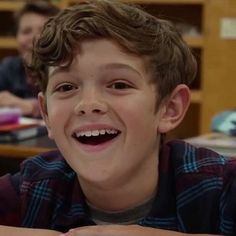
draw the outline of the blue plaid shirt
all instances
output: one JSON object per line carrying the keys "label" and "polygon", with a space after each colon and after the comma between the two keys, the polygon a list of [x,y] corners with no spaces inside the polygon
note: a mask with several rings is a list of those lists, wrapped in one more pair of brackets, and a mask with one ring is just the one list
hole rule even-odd
{"label": "blue plaid shirt", "polygon": [[37,88],[33,85],[33,82],[27,81],[27,77],[24,66],[23,61],[23,60],[20,56],[16,56],[14,57],[7,57],[3,59],[0,64],[0,91],[4,91],[4,90],[8,91],[17,96],[23,98],[36,98],[38,92]]}
{"label": "blue plaid shirt", "polygon": [[[158,190],[151,210],[148,215],[136,224],[144,226],[172,230],[188,233],[200,233],[234,235],[236,234],[236,159],[228,159],[212,151],[202,148],[196,148],[188,144],[181,141],[173,141],[163,145],[160,153]],[[75,173],[64,160],[60,153],[56,151],[44,154],[28,160],[23,163],[21,172],[13,176],[7,175],[0,179],[0,224],[25,227],[54,229],[64,232],[71,228],[95,224],[91,218],[89,210]]]}

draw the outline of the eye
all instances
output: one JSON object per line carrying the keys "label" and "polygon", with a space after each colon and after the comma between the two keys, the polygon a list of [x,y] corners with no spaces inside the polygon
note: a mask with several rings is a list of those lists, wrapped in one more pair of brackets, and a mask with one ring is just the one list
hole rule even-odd
{"label": "eye", "polygon": [[78,87],[72,84],[70,84],[64,83],[66,84],[62,84],[56,87],[55,91],[60,92],[66,92],[74,90],[78,88]]}
{"label": "eye", "polygon": [[118,82],[114,82],[110,85],[108,87],[113,89],[122,90],[132,88],[132,86],[126,82],[120,81],[116,81]]}

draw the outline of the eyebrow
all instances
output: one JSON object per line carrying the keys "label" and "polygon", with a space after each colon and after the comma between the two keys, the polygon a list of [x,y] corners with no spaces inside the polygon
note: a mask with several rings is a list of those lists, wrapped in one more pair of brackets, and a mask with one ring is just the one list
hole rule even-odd
{"label": "eyebrow", "polygon": [[137,74],[142,77],[142,74],[131,66],[127,65],[128,64],[118,63],[109,63],[111,64],[106,64],[101,66],[101,69],[109,70],[110,69],[122,69],[129,70]]}
{"label": "eyebrow", "polygon": [[[105,64],[100,66],[100,69],[103,70],[110,70],[114,69],[127,70],[131,71],[135,73],[139,76],[142,77],[142,75],[139,71],[135,69],[131,66],[123,63],[108,63],[110,64]],[[67,67],[57,66],[59,67],[55,66],[57,67],[49,67],[54,70],[52,72],[49,68],[49,76],[51,77],[58,73],[63,72],[69,72],[70,68],[71,67]]]}
{"label": "eyebrow", "polygon": [[56,66],[55,67],[51,66],[49,67],[48,76],[53,77],[51,76],[55,76],[53,75],[61,72],[68,72],[69,70],[69,68],[68,67]]}

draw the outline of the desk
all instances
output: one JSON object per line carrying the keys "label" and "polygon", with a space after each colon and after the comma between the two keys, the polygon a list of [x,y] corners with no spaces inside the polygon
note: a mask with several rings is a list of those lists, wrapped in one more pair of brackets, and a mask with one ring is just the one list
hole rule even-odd
{"label": "desk", "polygon": [[219,153],[220,154],[227,156],[236,157],[236,137],[230,136],[220,133],[211,133],[207,134],[199,136],[186,139],[184,140],[198,147],[204,147],[210,149]]}
{"label": "desk", "polygon": [[40,153],[56,149],[56,147],[55,143],[46,136],[40,136],[42,137],[38,137],[30,139],[15,143],[0,143],[0,157],[9,158],[20,159],[24,159],[30,157],[31,157]]}

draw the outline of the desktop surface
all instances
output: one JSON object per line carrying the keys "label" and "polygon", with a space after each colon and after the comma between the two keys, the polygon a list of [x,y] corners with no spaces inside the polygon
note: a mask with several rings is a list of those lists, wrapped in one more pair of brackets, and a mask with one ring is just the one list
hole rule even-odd
{"label": "desktop surface", "polygon": [[0,143],[0,157],[9,158],[28,158],[36,155],[40,153],[56,149],[56,145],[53,141],[49,139],[47,135],[43,135],[45,136],[40,136],[33,138],[27,139],[23,141],[11,143]]}

